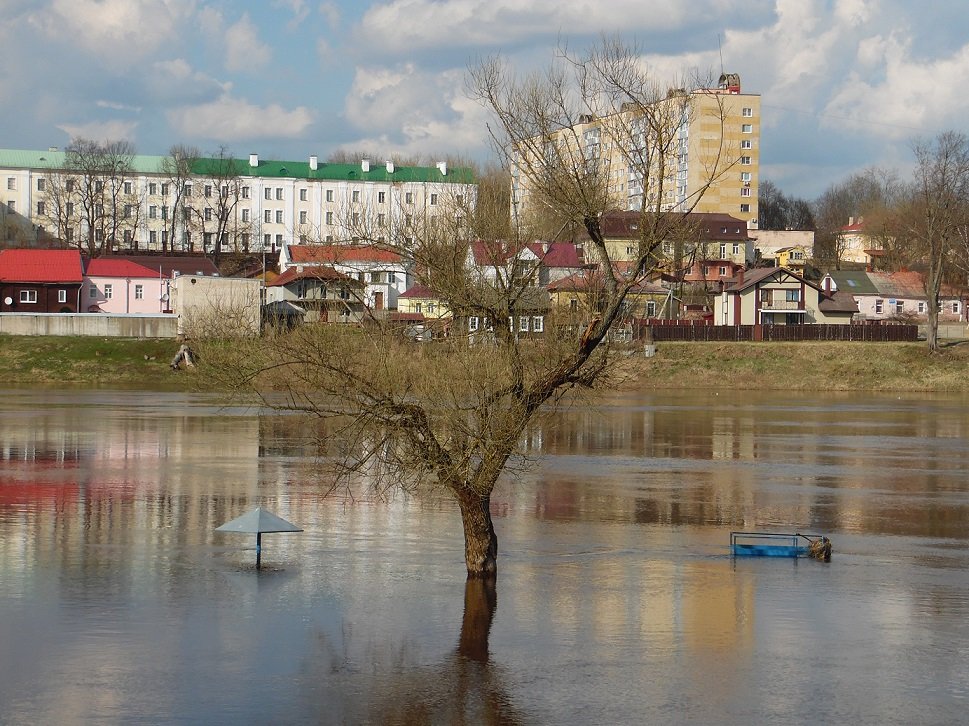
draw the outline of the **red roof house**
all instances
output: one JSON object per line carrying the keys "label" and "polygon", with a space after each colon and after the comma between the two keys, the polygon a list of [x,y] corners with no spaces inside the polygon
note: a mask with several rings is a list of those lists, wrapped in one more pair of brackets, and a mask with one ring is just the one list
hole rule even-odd
{"label": "red roof house", "polygon": [[8,249],[0,251],[0,312],[43,313],[72,313],[80,311],[79,297],[83,279],[83,273],[80,252],[76,250],[24,249]]}

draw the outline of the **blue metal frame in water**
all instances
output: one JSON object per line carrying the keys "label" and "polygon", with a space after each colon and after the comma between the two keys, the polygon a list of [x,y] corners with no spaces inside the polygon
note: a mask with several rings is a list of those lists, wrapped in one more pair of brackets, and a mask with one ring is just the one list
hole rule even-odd
{"label": "blue metal frame in water", "polygon": [[735,556],[799,557],[809,555],[811,543],[823,538],[821,535],[807,535],[798,533],[731,532],[731,554]]}

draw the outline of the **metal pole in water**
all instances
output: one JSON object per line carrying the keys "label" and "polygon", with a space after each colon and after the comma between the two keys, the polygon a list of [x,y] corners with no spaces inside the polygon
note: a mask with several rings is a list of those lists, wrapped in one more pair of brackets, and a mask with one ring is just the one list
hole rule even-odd
{"label": "metal pole in water", "polygon": [[256,568],[260,570],[261,564],[261,532],[257,532],[256,553]]}

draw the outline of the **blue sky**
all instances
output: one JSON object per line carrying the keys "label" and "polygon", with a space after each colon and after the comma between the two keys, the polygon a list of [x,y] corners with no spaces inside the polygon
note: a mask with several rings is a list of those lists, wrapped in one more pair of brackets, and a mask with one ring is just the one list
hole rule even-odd
{"label": "blue sky", "polygon": [[521,71],[547,64],[559,39],[581,49],[603,34],[620,34],[644,48],[644,60],[659,78],[674,78],[695,69],[716,74],[722,69],[740,74],[744,91],[761,93],[763,118],[761,172],[791,194],[812,198],[850,173],[874,165],[906,172],[911,163],[910,140],[950,129],[966,131],[969,97],[962,85],[969,76],[969,16],[962,1],[857,0],[583,0],[0,0],[0,101],[3,107],[0,148],[64,147],[72,136],[131,139],[140,154],[164,154],[174,143],[188,143],[212,153],[223,145],[240,157],[256,151],[264,158],[303,159],[314,153],[324,158],[335,149],[442,156],[447,153],[489,158],[485,111],[463,95],[464,68],[476,57],[499,53]]}

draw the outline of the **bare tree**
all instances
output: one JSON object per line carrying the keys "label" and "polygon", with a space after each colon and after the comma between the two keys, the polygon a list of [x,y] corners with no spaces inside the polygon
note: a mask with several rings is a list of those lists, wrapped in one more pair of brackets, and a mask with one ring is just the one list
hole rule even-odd
{"label": "bare tree", "polygon": [[928,308],[928,348],[935,353],[939,350],[938,329],[939,295],[944,277],[954,262],[969,224],[969,139],[962,133],[947,130],[931,140],[918,140],[913,144],[916,166],[910,192],[910,197],[902,218],[909,238],[922,254],[925,267],[925,286]]}
{"label": "bare tree", "polygon": [[[193,227],[200,232],[204,252],[211,255],[214,263],[218,266],[223,252],[237,250],[243,227],[237,217],[237,210],[243,197],[243,186],[240,178],[244,168],[226,147],[221,147],[214,157],[201,159],[197,163],[201,199],[197,202],[198,206],[184,207],[190,211],[185,215],[193,220]],[[247,222],[244,226],[248,231],[252,226]]]}
{"label": "bare tree", "polygon": [[109,252],[127,227],[124,211],[126,206],[134,207],[139,206],[133,182],[133,169],[134,147],[129,141],[108,141],[103,143],[81,138],[74,138],[66,149],[64,184],[72,186],[71,194],[76,194],[80,220],[84,237],[78,239],[78,247],[93,258]]}
{"label": "bare tree", "polygon": [[187,220],[189,216],[185,214],[186,189],[193,177],[193,170],[201,156],[201,152],[195,147],[180,145],[174,145],[161,163],[161,173],[165,176],[173,191],[171,212],[168,222],[168,231],[167,240],[163,239],[162,252],[167,254],[169,242],[174,250],[176,235],[180,230],[184,232]]}
{"label": "bare tree", "polygon": [[[305,326],[246,344],[217,345],[203,355],[210,375],[223,375],[237,388],[284,391],[289,408],[326,420],[323,446],[335,477],[369,479],[377,488],[436,486],[456,501],[462,520],[468,576],[495,577],[498,545],[489,503],[499,475],[521,465],[523,433],[570,391],[608,383],[611,358],[609,332],[626,311],[626,299],[659,265],[662,241],[676,233],[710,181],[695,190],[685,204],[672,203],[668,194],[679,148],[679,131],[692,111],[696,95],[682,89],[671,94],[645,71],[635,50],[607,40],[582,57],[564,53],[549,71],[519,79],[498,60],[486,60],[469,71],[468,89],[493,115],[492,136],[503,163],[510,165],[519,190],[528,187],[528,205],[548,207],[559,220],[584,229],[600,263],[601,286],[590,314],[571,329],[535,312],[545,289],[535,285],[536,269],[515,266],[513,252],[528,240],[516,237],[492,243],[498,253],[488,273],[467,263],[477,229],[515,232],[481,212],[468,215],[457,203],[392,230],[379,246],[410,259],[418,280],[431,288],[453,316],[448,335],[416,348],[391,320],[374,319],[361,329],[336,326]],[[614,266],[601,229],[600,216],[630,199],[627,191],[618,194],[608,168],[584,141],[582,118],[595,113],[628,172],[639,180],[633,206],[640,212],[632,262]],[[731,151],[715,140],[706,157],[708,180],[718,179],[735,161]],[[703,101],[718,115],[719,101],[713,92]]]}

